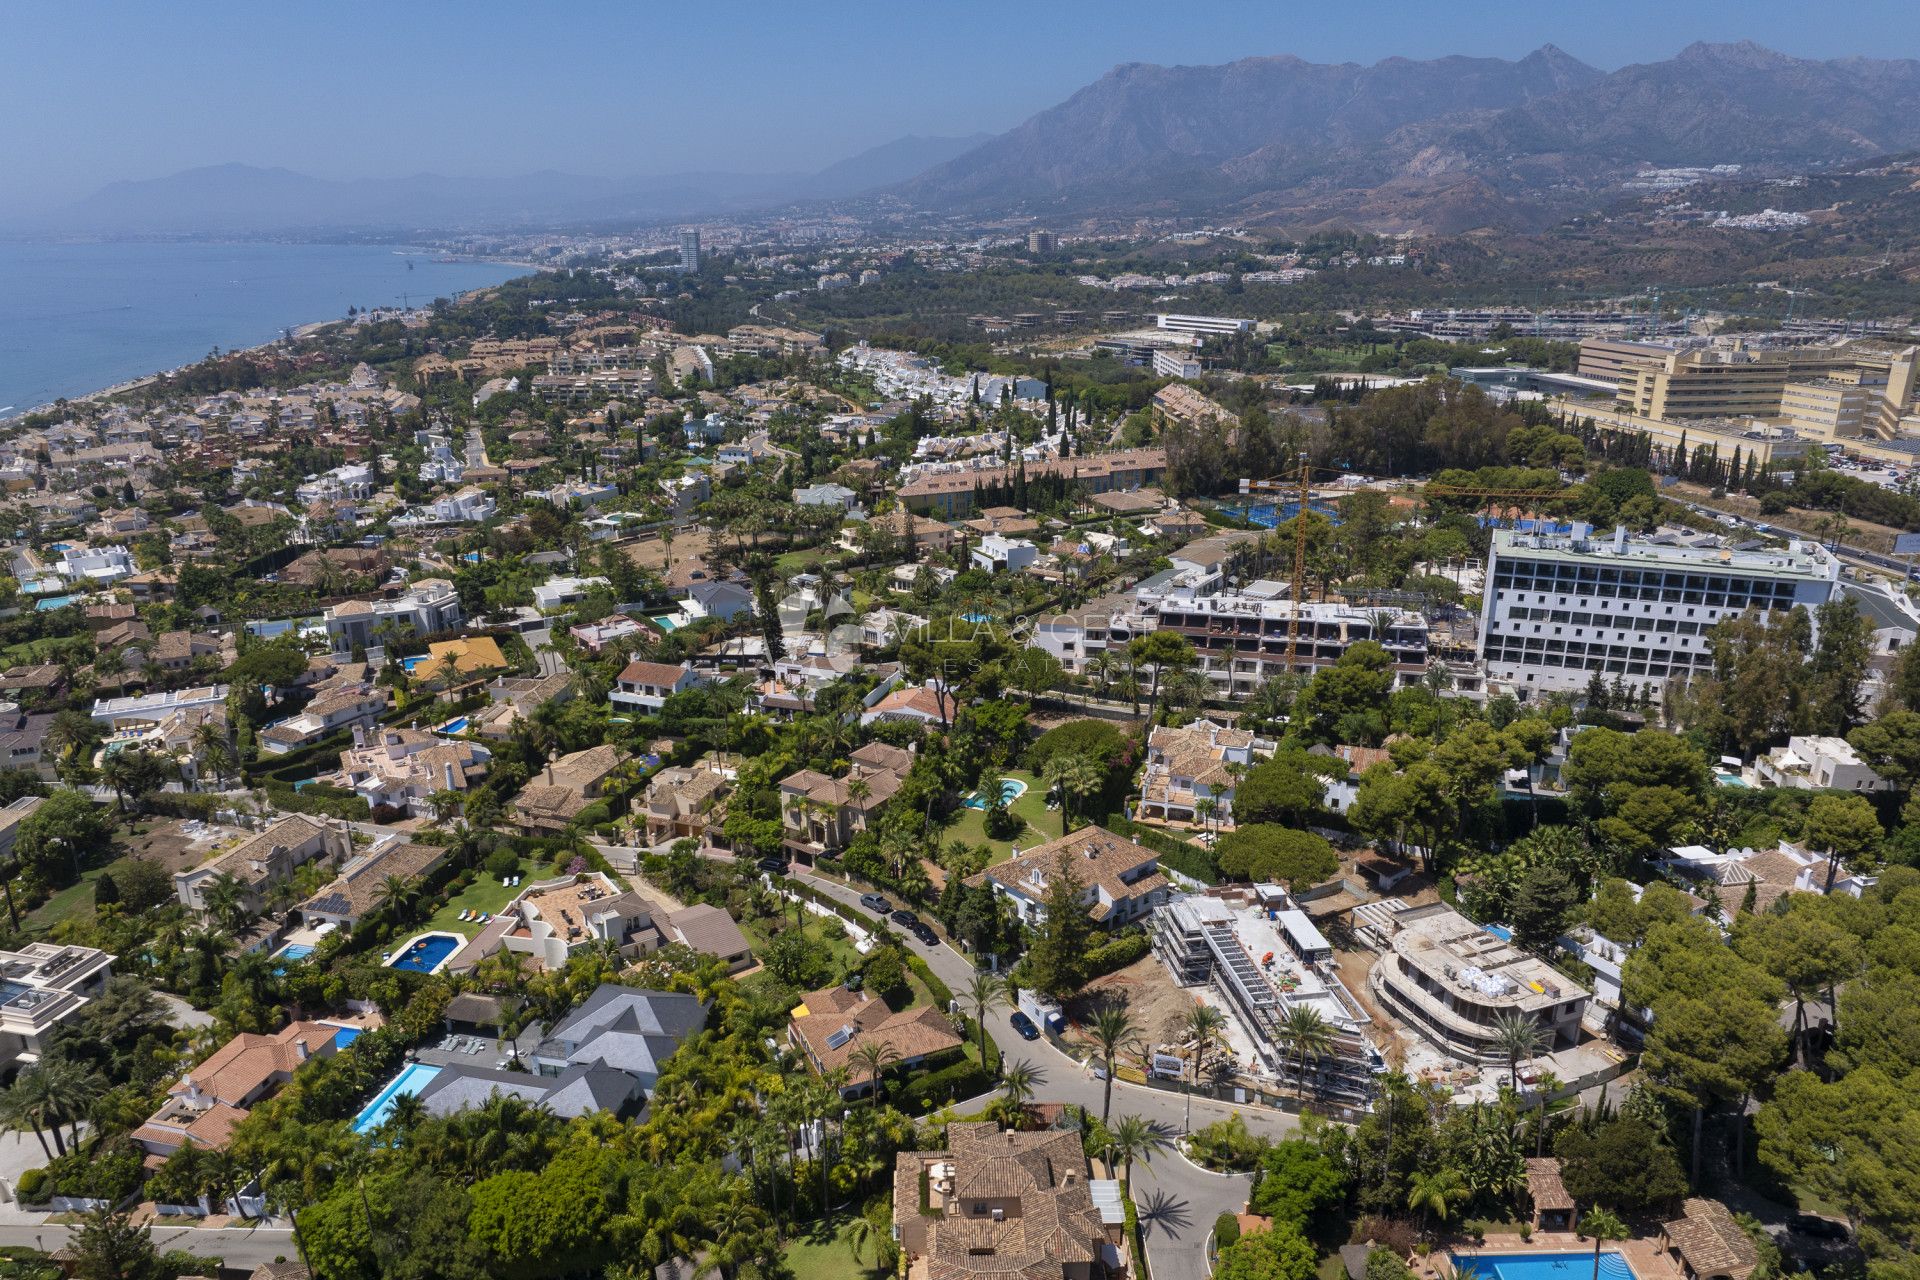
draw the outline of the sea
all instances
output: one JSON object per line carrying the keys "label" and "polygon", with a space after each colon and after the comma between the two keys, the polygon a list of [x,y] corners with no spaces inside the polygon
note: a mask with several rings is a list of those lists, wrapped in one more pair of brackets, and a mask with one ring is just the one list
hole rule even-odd
{"label": "sea", "polygon": [[525,275],[526,267],[477,261],[435,262],[431,251],[391,246],[269,243],[0,241],[0,418],[192,362],[212,351],[256,346],[306,323],[344,318],[346,309],[421,304]]}

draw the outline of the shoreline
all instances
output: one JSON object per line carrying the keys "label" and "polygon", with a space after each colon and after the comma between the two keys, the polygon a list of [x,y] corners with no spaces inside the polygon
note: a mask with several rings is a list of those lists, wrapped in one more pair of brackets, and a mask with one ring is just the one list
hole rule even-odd
{"label": "shoreline", "polygon": [[[158,382],[182,370],[204,362],[205,357],[179,365],[158,370],[100,388],[18,409],[9,408],[0,415],[0,431],[12,430],[26,417],[52,411],[62,399],[71,406],[96,404]],[[344,317],[285,326],[286,332],[295,343],[331,326],[349,323]],[[550,269],[533,264],[488,257],[460,257],[455,260],[462,264],[489,265],[520,269],[527,275]],[[244,355],[267,351],[287,343],[289,337],[275,337],[252,345],[229,348],[222,355]],[[495,284],[455,292],[451,296],[453,301],[460,302],[499,286]],[[244,244],[278,243],[236,240],[229,243]],[[508,280],[523,278],[511,275]]]}

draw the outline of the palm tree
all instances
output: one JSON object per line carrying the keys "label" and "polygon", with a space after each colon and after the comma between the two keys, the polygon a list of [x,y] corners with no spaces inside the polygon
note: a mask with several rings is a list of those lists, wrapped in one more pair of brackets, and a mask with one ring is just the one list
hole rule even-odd
{"label": "palm tree", "polygon": [[1408,1209],[1421,1214],[1423,1230],[1432,1216],[1436,1216],[1444,1223],[1466,1195],[1464,1181],[1458,1172],[1448,1167],[1431,1172],[1416,1172],[1411,1179],[1407,1195]]}
{"label": "palm tree", "polygon": [[79,1139],[79,1125],[91,1105],[105,1090],[104,1082],[97,1073],[77,1062],[62,1058],[53,1058],[36,1069],[44,1078],[44,1095],[53,1116],[68,1124],[70,1142],[77,1146]]}
{"label": "palm tree", "polygon": [[878,1238],[878,1232],[870,1220],[863,1216],[855,1216],[846,1227],[846,1239],[850,1253],[855,1264],[860,1265],[868,1246],[876,1242]]}
{"label": "palm tree", "polygon": [[1139,1116],[1124,1116],[1112,1125],[1109,1131],[1108,1147],[1110,1163],[1117,1162],[1124,1168],[1123,1181],[1129,1183],[1132,1165],[1136,1159],[1150,1163],[1153,1155],[1168,1145],[1165,1136]]}
{"label": "palm tree", "polygon": [[1039,1080],[1038,1072],[1029,1062],[1023,1060],[1017,1063],[1004,1066],[1001,1078],[1001,1088],[1003,1097],[1012,1104],[1024,1108],[1037,1091]]}
{"label": "palm tree", "polygon": [[853,1048],[849,1055],[850,1059],[859,1065],[866,1077],[876,1102],[883,1101],[881,1077],[888,1068],[899,1060],[900,1055],[891,1045],[879,1040],[867,1040]]}
{"label": "palm tree", "polygon": [[1521,1059],[1531,1057],[1540,1051],[1546,1040],[1546,1034],[1532,1016],[1518,1010],[1510,1010],[1497,1014],[1492,1024],[1494,1045],[1509,1059],[1509,1088],[1517,1091],[1517,1064]]}
{"label": "palm tree", "polygon": [[[1181,1028],[1184,1037],[1192,1042],[1192,1067],[1196,1089],[1202,1083],[1207,1052],[1219,1041],[1226,1024],[1226,1016],[1220,1008],[1196,1002],[1188,1011]],[[1190,1132],[1192,1093],[1187,1093],[1186,1116],[1183,1127]]]}
{"label": "palm tree", "polygon": [[1199,797],[1194,804],[1195,814],[1202,820],[1204,830],[1212,831],[1212,820],[1220,807],[1220,801],[1212,795]]}
{"label": "palm tree", "polygon": [[4,891],[12,931],[18,933],[19,924],[15,902],[11,890],[11,883],[19,876],[21,868],[18,860],[14,858],[0,859],[0,891]]}
{"label": "palm tree", "polygon": [[387,908],[392,915],[397,916],[405,911],[419,896],[420,888],[416,881],[394,874],[384,878],[377,892],[377,897],[380,905]]}
{"label": "palm tree", "polygon": [[986,1019],[993,1010],[1005,1006],[1008,1000],[1003,985],[997,975],[983,971],[976,971],[970,980],[966,995],[967,1004],[978,1027],[982,1067],[988,1063],[988,1042]]}
{"label": "palm tree", "polygon": [[13,1085],[0,1095],[0,1123],[10,1129],[31,1128],[42,1147],[45,1156],[50,1162],[56,1153],[48,1143],[45,1130],[41,1124],[42,1114],[35,1103],[35,1091],[29,1080],[33,1073],[29,1070],[17,1077]]}
{"label": "palm tree", "polygon": [[1095,1044],[1096,1050],[1105,1067],[1105,1074],[1102,1119],[1104,1123],[1109,1117],[1116,1059],[1122,1049],[1138,1045],[1139,1026],[1122,1001],[1104,1004],[1096,1011],[1086,1027]]}
{"label": "palm tree", "polygon": [[1278,1027],[1275,1037],[1294,1054],[1297,1064],[1297,1084],[1302,1097],[1305,1093],[1305,1067],[1309,1056],[1316,1061],[1334,1049],[1334,1029],[1318,1010],[1300,1004],[1290,1008]]}
{"label": "palm tree", "polygon": [[1072,753],[1054,755],[1047,763],[1042,777],[1047,789],[1058,796],[1061,806],[1063,832],[1067,828],[1073,815],[1075,798],[1088,796],[1098,791],[1104,780],[1098,766],[1088,756]]}
{"label": "palm tree", "polygon": [[416,1095],[402,1094],[392,1099],[386,1123],[399,1133],[409,1135],[428,1115],[425,1106]]}
{"label": "palm tree", "polygon": [[1594,1207],[1579,1220],[1579,1229],[1594,1240],[1594,1255],[1593,1280],[1599,1280],[1601,1251],[1604,1242],[1628,1239],[1631,1232],[1619,1218],[1604,1208]]}
{"label": "palm tree", "polygon": [[245,884],[229,872],[219,872],[208,885],[202,896],[207,915],[222,928],[231,933],[240,933],[252,918],[248,903],[249,890]]}

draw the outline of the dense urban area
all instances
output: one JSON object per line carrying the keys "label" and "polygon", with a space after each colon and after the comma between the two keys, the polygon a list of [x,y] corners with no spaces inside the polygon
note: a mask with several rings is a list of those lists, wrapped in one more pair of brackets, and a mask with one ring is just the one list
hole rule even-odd
{"label": "dense urban area", "polygon": [[[0,892],[0,1277],[177,1277],[1052,1280],[1550,1280],[1743,1280],[1920,1278],[1920,613],[1909,586],[1920,541],[1920,343],[1897,280],[1714,283],[1541,302],[1477,249],[1416,237],[998,225],[964,234],[882,215],[723,220],[626,234],[461,235],[438,250],[539,264],[503,286],[421,307],[367,310],[7,421],[0,433]],[[1675,204],[1730,172],[1650,170],[1641,204],[1692,236],[1792,236],[1810,214]]]}

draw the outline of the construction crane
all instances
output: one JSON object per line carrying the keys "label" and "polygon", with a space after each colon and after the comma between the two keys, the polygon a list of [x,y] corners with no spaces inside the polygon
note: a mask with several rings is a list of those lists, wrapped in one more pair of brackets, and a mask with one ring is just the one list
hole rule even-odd
{"label": "construction crane", "polygon": [[[1271,493],[1277,494],[1291,491],[1297,483],[1297,500],[1294,557],[1291,583],[1287,665],[1290,673],[1297,667],[1300,610],[1305,591],[1307,530],[1306,515],[1311,508],[1311,479],[1313,471],[1305,451],[1298,453],[1298,467],[1296,475],[1241,481],[1242,494]],[[1327,469],[1331,475],[1341,473]]]}

